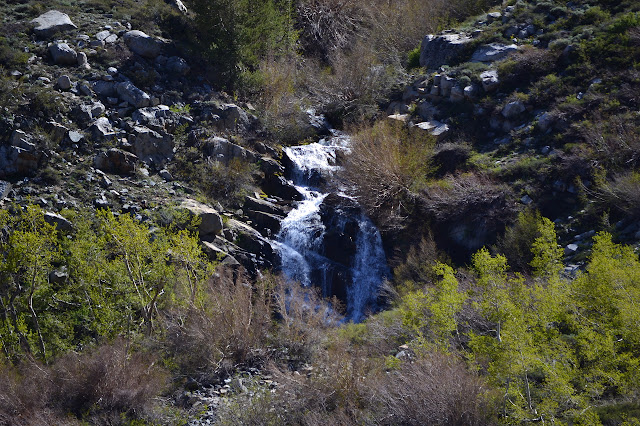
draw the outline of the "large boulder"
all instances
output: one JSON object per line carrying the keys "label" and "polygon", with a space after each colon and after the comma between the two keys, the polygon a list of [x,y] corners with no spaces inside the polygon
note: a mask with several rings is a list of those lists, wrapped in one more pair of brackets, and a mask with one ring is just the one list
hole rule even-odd
{"label": "large boulder", "polygon": [[443,65],[448,64],[459,59],[466,49],[468,44],[473,40],[462,34],[444,34],[442,35],[426,35],[422,42],[420,56],[420,65],[429,69],[436,69]]}
{"label": "large boulder", "polygon": [[11,183],[1,180],[0,181],[0,201],[1,201],[8,196],[12,188],[12,187]]}
{"label": "large boulder", "polygon": [[203,153],[207,156],[211,158],[228,164],[231,160],[238,159],[251,162],[256,162],[258,158],[256,154],[238,145],[233,143],[226,139],[221,137],[213,137],[205,142],[203,149]]}
{"label": "large boulder", "polygon": [[43,154],[38,150],[36,145],[28,134],[20,130],[15,130],[12,134],[9,140],[9,145],[0,146],[0,177],[6,177],[14,174],[23,175],[32,175],[38,168]]}
{"label": "large boulder", "polygon": [[129,49],[141,56],[150,59],[154,59],[161,54],[162,45],[161,42],[141,31],[133,30],[125,33],[124,40]]}
{"label": "large boulder", "polygon": [[247,210],[246,214],[253,223],[254,226],[266,237],[270,238],[278,234],[280,230],[281,226],[281,222],[285,217],[277,215],[253,210]]}
{"label": "large boulder", "polygon": [[267,176],[263,185],[263,188],[266,193],[279,197],[285,200],[300,201],[303,199],[302,194],[297,190],[295,186],[288,182],[283,176],[275,175]]}
{"label": "large boulder", "polygon": [[357,248],[356,244],[356,240],[359,229],[359,225],[358,220],[362,213],[361,207],[354,200],[332,193],[325,198],[320,206],[320,216],[326,231],[322,241],[321,254],[334,262],[350,267],[353,263]]}
{"label": "large boulder", "polygon": [[248,196],[245,198],[244,209],[258,211],[274,215],[285,216],[292,209],[289,207],[283,207],[275,204],[266,200]]}
{"label": "large boulder", "polygon": [[174,143],[173,138],[170,134],[164,133],[159,133],[143,126],[134,126],[131,136],[133,148],[135,153],[139,159],[145,162],[156,164],[162,164],[168,159],[173,158],[174,152]]}
{"label": "large boulder", "polygon": [[134,154],[120,149],[112,148],[105,152],[102,152],[97,155],[94,160],[94,166],[102,171],[114,173],[122,175],[132,174],[135,170],[135,167],[138,160],[137,156]]}
{"label": "large boulder", "polygon": [[109,97],[114,97],[117,95],[116,90],[116,83],[112,82],[102,81],[104,80],[100,80],[92,82],[92,87],[95,93],[99,96],[104,98]]}
{"label": "large boulder", "polygon": [[168,106],[164,105],[157,105],[159,106],[140,108],[133,112],[132,118],[136,123],[157,131],[164,131],[168,120],[172,118],[174,114],[170,110]]}
{"label": "large boulder", "polygon": [[432,121],[427,121],[416,124],[419,129],[426,131],[433,136],[439,141],[444,139],[448,136],[450,129],[448,125],[435,120],[430,120]]}
{"label": "large boulder", "polygon": [[236,104],[219,104],[209,104],[204,107],[202,112],[202,116],[216,123],[217,126],[220,130],[229,129],[237,131],[245,131],[251,129],[257,122],[257,118],[245,111]]}
{"label": "large boulder", "polygon": [[506,104],[501,112],[503,116],[508,119],[515,118],[526,110],[525,104],[521,101],[514,101]]}
{"label": "large boulder", "polygon": [[258,257],[263,259],[268,264],[272,264],[276,259],[276,254],[270,242],[255,229],[245,223],[232,219],[227,222],[226,226],[236,235],[235,244],[250,253],[254,254]]}
{"label": "large boulder", "polygon": [[55,225],[58,230],[64,233],[68,233],[73,231],[73,226],[71,222],[62,216],[58,214],[50,212],[44,212],[44,220],[51,225]]}
{"label": "large boulder", "polygon": [[471,62],[483,62],[487,63],[497,61],[505,58],[518,50],[518,46],[514,44],[508,45],[503,44],[499,43],[490,43],[492,44],[480,46],[472,55]]}
{"label": "large boulder", "polygon": [[49,38],[58,32],[62,32],[77,28],[77,26],[73,23],[68,15],[56,10],[51,10],[30,21],[34,26],[34,33],[41,38]]}
{"label": "large boulder", "polygon": [[482,81],[482,87],[485,92],[491,92],[497,90],[499,83],[499,79],[497,70],[489,70],[479,74]]}
{"label": "large boulder", "polygon": [[129,81],[118,83],[115,86],[115,90],[120,99],[127,102],[136,108],[140,108],[147,107],[151,105],[151,99],[149,95],[145,92],[138,88],[132,83]]}
{"label": "large boulder", "polygon": [[114,137],[115,133],[112,125],[108,118],[104,117],[100,117],[93,122],[89,128],[89,131],[93,138],[97,140],[102,140]]}
{"label": "large boulder", "polygon": [[186,210],[191,214],[201,219],[201,221],[198,229],[200,238],[205,241],[213,241],[218,234],[223,230],[223,223],[222,218],[217,211],[213,208],[192,199],[186,199],[181,203],[180,207]]}
{"label": "large boulder", "polygon": [[49,51],[52,57],[55,64],[62,65],[77,65],[77,52],[73,49],[66,43],[56,43],[49,46]]}
{"label": "large boulder", "polygon": [[190,70],[189,66],[185,59],[175,56],[173,56],[167,59],[166,68],[169,73],[176,75],[184,76],[188,74]]}

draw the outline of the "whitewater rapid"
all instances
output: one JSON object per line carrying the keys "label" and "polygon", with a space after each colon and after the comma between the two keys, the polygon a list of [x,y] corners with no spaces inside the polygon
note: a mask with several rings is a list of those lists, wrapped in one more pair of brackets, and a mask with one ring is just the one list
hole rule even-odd
{"label": "whitewater rapid", "polygon": [[[290,280],[299,282],[304,286],[319,286],[325,296],[331,293],[333,282],[332,268],[335,263],[322,254],[324,238],[328,231],[321,218],[321,207],[324,200],[330,193],[319,188],[317,182],[330,179],[340,168],[337,162],[339,153],[349,153],[350,138],[342,132],[332,130],[330,136],[315,143],[285,148],[286,154],[293,164],[291,182],[303,196],[303,200],[297,203],[294,208],[282,222],[280,231],[275,238],[274,246],[280,255],[282,272]],[[375,310],[378,289],[389,273],[379,231],[367,216],[360,211],[356,217],[350,218],[359,224],[355,242],[355,254],[348,266],[350,279],[346,289],[346,319],[355,322],[361,321],[369,311]],[[336,191],[341,197],[349,198],[343,188]],[[337,223],[332,226],[345,226]]]}

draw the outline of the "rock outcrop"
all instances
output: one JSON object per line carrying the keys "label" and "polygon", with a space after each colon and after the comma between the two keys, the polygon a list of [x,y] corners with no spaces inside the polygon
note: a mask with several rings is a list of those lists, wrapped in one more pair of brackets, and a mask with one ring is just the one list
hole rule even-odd
{"label": "rock outcrop", "polygon": [[77,28],[77,26],[73,23],[68,15],[56,10],[51,10],[30,21],[34,26],[34,33],[41,38],[49,38],[59,32],[63,32]]}
{"label": "rock outcrop", "polygon": [[145,58],[154,59],[160,55],[162,49],[162,45],[160,41],[139,30],[131,30],[124,34],[124,40],[129,49],[135,53]]}
{"label": "rock outcrop", "polygon": [[188,211],[193,215],[200,219],[200,223],[198,228],[200,239],[207,241],[213,241],[216,236],[220,234],[223,228],[223,223],[222,218],[215,209],[192,199],[186,199],[181,203],[180,207]]}
{"label": "rock outcrop", "polygon": [[430,69],[436,69],[445,64],[449,64],[459,58],[465,51],[472,39],[462,34],[427,35],[422,42],[420,56],[420,66]]}

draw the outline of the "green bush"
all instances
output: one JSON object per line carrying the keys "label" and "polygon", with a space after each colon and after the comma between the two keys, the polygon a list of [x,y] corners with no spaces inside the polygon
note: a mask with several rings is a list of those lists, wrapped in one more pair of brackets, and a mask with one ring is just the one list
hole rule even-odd
{"label": "green bush", "polygon": [[242,68],[254,69],[258,64],[259,60],[270,55],[280,55],[290,51],[295,45],[297,34],[293,27],[292,8],[292,1],[280,0],[194,0],[191,5],[191,9],[196,15],[195,20],[196,38],[205,55],[221,72],[228,82],[232,82]]}

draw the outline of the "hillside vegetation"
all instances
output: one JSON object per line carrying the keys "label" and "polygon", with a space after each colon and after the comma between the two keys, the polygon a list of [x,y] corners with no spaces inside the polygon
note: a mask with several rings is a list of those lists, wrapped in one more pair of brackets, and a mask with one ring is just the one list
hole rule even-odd
{"label": "hillside vegetation", "polygon": [[[0,301],[0,424],[118,424],[491,425],[495,424],[640,425],[640,131],[640,5],[633,1],[372,0],[171,0],[9,0],[0,5]],[[323,300],[316,290],[290,283],[278,274],[278,259],[269,242],[301,194],[283,178],[291,168],[283,146],[315,142],[330,132],[319,116],[353,136],[349,152],[338,156],[340,188],[347,188],[379,226],[393,274],[380,291],[380,309],[358,324],[345,322],[341,299]],[[53,8],[70,15],[74,25],[43,35],[29,22]],[[69,61],[55,59],[64,44],[76,55]],[[500,59],[486,58],[490,48],[499,51]]]}

